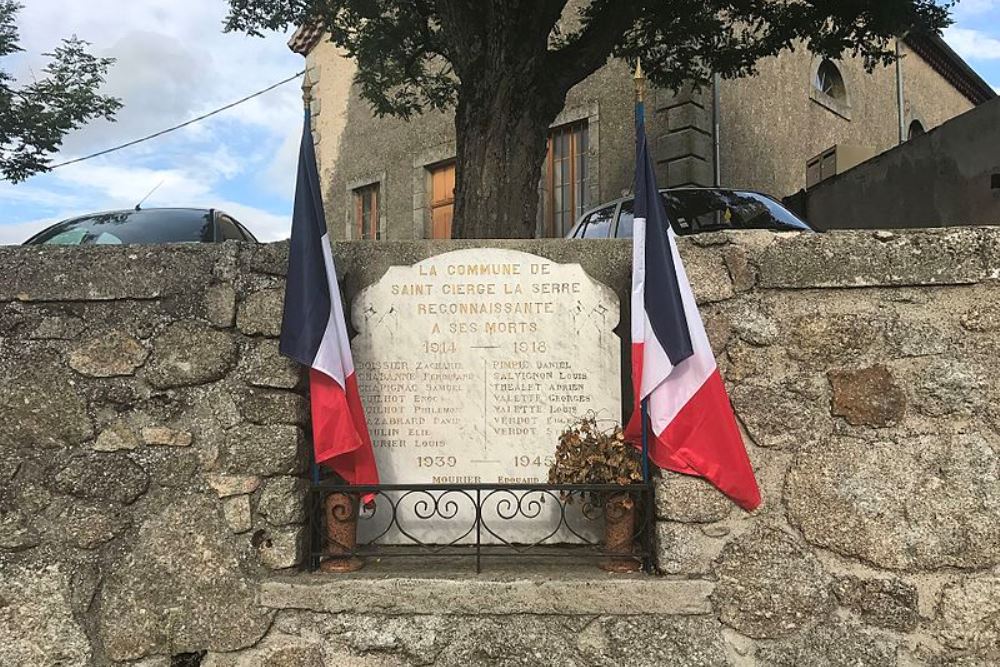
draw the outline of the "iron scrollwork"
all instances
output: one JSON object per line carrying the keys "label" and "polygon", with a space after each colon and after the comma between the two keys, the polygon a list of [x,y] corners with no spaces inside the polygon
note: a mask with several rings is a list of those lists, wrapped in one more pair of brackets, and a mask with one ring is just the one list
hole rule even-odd
{"label": "iron scrollwork", "polygon": [[[474,557],[477,572],[481,571],[483,559],[494,557],[518,558],[605,557],[612,555],[602,541],[601,530],[605,519],[617,518],[621,512],[635,512],[635,538],[627,556],[641,561],[648,572],[653,566],[654,505],[652,484],[613,485],[505,484],[397,484],[349,486],[329,481],[317,481],[310,487],[310,564],[314,569],[328,552],[327,521],[358,521],[358,544],[342,555],[384,558],[432,556]],[[353,499],[346,510],[323,512],[324,501],[330,494],[344,494]]]}

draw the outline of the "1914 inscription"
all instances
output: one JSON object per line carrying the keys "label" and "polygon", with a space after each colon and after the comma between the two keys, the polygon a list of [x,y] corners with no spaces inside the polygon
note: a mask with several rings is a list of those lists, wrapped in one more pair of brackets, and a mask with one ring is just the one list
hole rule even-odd
{"label": "1914 inscription", "polygon": [[479,248],[444,253],[408,267],[392,266],[380,281],[365,289],[354,301],[351,317],[359,333],[353,342],[357,376],[383,483],[545,483],[559,433],[575,418],[591,411],[610,419],[620,418],[620,340],[613,331],[619,320],[618,298],[609,288],[591,279],[578,264],[559,264],[538,256],[505,249]]}

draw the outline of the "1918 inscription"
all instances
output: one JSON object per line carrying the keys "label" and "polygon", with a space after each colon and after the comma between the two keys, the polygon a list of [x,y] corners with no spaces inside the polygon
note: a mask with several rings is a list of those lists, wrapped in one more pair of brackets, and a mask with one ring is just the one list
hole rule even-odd
{"label": "1918 inscription", "polygon": [[541,257],[511,250],[482,248],[444,253],[408,267],[395,266],[357,297],[352,308],[353,322],[359,333],[353,342],[356,370],[383,483],[545,483],[559,434],[573,418],[592,411],[611,419],[620,418],[620,340],[613,331],[619,319],[618,299],[610,289],[588,277],[578,264],[559,264]]}

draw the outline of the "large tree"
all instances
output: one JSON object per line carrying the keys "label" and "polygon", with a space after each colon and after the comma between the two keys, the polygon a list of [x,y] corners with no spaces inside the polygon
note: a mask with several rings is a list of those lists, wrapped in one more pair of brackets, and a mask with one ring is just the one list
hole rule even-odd
{"label": "large tree", "polygon": [[[15,183],[36,173],[47,170],[52,156],[58,149],[67,133],[96,118],[112,119],[121,104],[119,100],[98,93],[112,59],[95,57],[87,52],[87,43],[72,36],[50,53],[42,54],[49,59],[38,78],[32,76],[29,82],[18,85],[13,76],[0,67],[0,176]],[[13,0],[0,0],[0,58],[22,51],[15,20],[21,6]]]}
{"label": "large tree", "polygon": [[232,0],[226,29],[254,33],[306,24],[322,24],[333,42],[357,62],[356,82],[376,114],[408,118],[427,109],[455,108],[457,167],[453,233],[456,238],[532,237],[538,203],[537,184],[544,158],[547,130],[565,104],[567,92],[615,56],[633,62],[639,57],[652,84],[673,89],[685,82],[707,83],[715,72],[727,78],[754,74],[755,62],[790,48],[803,48],[833,59],[848,53],[862,57],[869,67],[893,61],[893,37],[914,29],[936,31],[947,25],[950,3],[922,0]]}

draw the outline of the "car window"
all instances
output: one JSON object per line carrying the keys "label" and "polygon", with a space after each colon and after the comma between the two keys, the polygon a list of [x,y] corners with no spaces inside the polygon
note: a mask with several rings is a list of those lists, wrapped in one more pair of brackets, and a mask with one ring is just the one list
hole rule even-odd
{"label": "car window", "polygon": [[755,192],[702,189],[674,190],[662,193],[670,216],[674,222],[679,234],[693,233],[729,229],[809,230],[808,226],[776,202],[765,196]]}
{"label": "car window", "polygon": [[242,241],[246,240],[244,236],[235,223],[229,216],[222,214],[217,216],[218,236],[218,240],[221,241],[231,240]]}
{"label": "car window", "polygon": [[30,240],[31,244],[74,245],[123,244],[148,244],[182,242],[211,242],[213,238],[211,216],[208,211],[191,209],[152,209],[148,210],[110,212],[69,220],[49,228]]}
{"label": "car window", "polygon": [[[616,232],[616,238],[632,238],[634,233],[633,231],[634,221],[634,200],[629,200],[622,203],[619,215],[618,226]],[[690,233],[690,225],[685,221],[681,221],[679,225],[677,220],[671,217],[670,210],[665,200],[664,202],[668,217],[673,224],[674,231],[681,234]]]}
{"label": "car window", "polygon": [[586,225],[582,227],[581,232],[577,237],[586,238],[608,238],[614,216],[615,206],[613,205],[601,209],[588,215],[584,222]]}
{"label": "car window", "polygon": [[628,200],[623,202],[620,209],[616,234],[616,238],[633,238],[634,208],[634,200]]}

